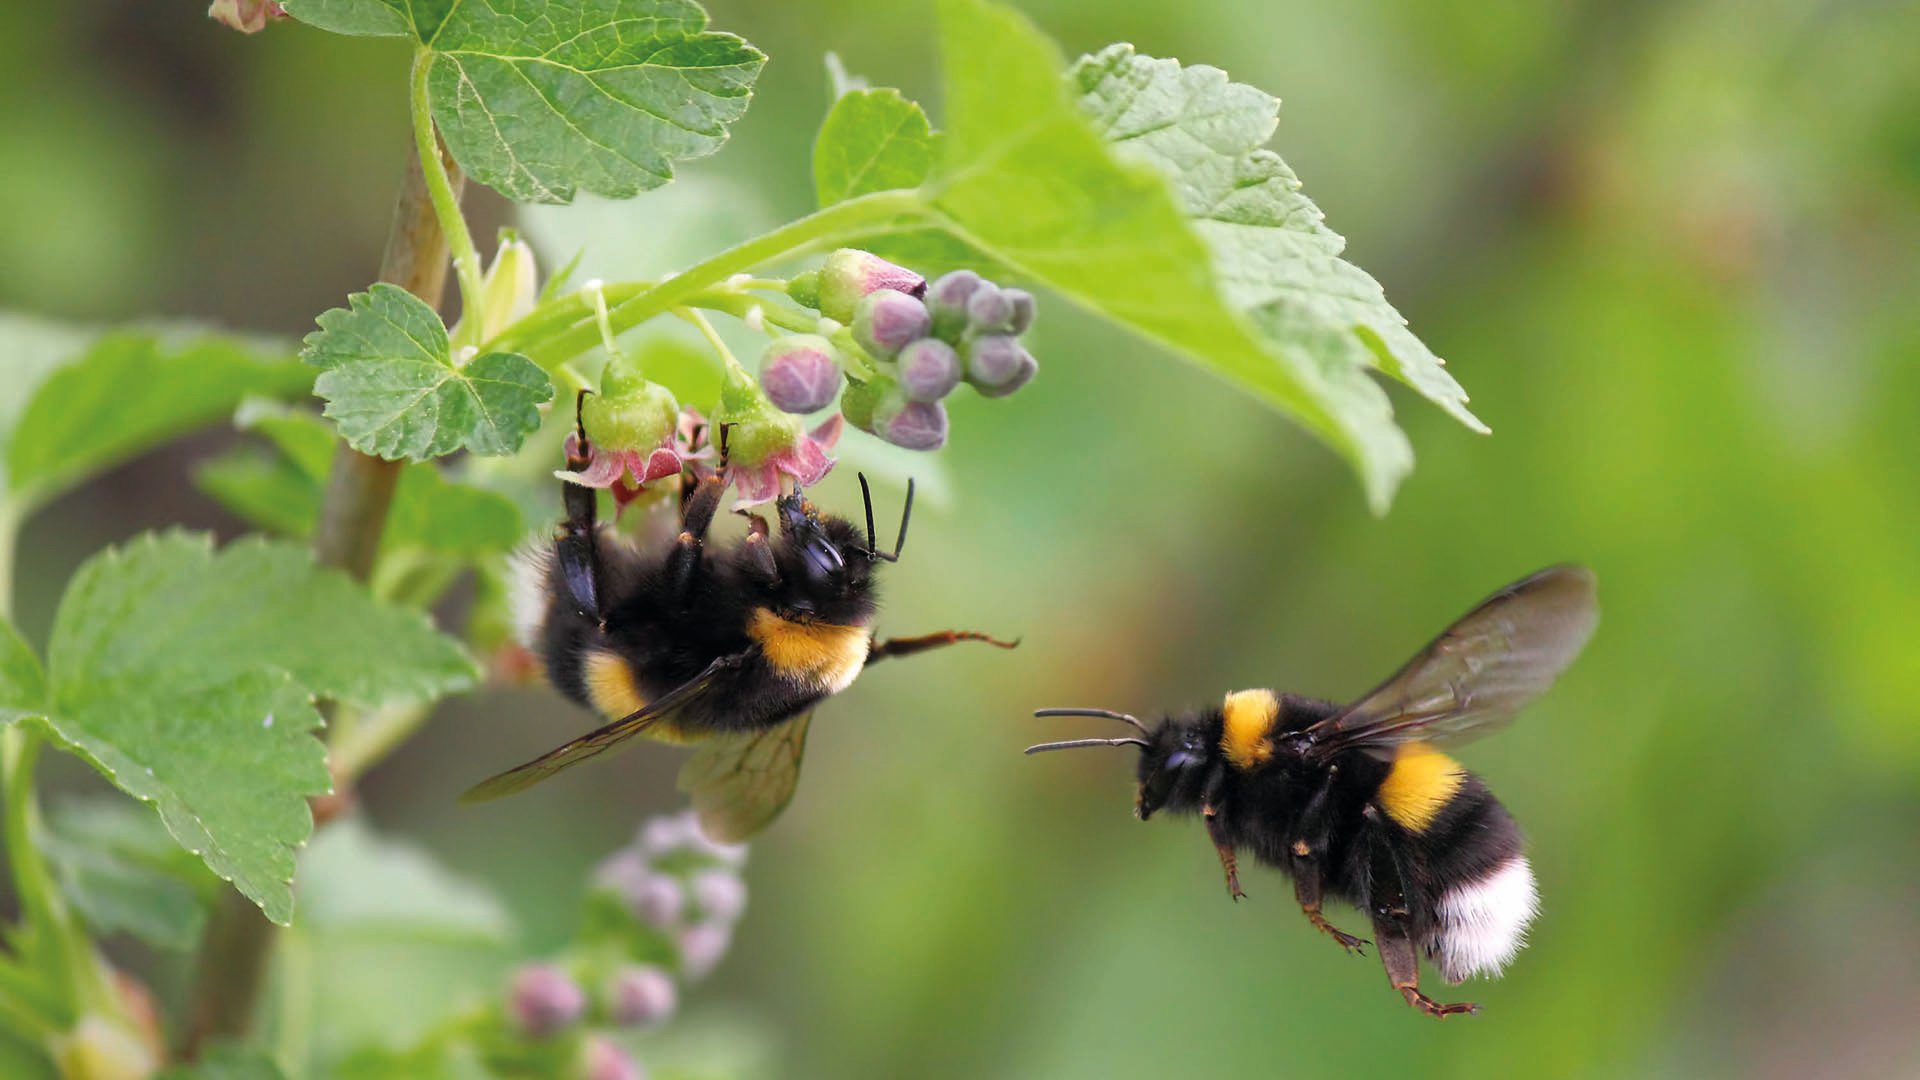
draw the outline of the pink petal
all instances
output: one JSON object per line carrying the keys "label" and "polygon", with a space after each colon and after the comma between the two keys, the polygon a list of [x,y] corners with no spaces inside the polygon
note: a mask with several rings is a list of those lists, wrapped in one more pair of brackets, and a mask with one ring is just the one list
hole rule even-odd
{"label": "pink petal", "polygon": [[809,437],[824,449],[831,449],[836,445],[844,429],[845,424],[843,413],[834,412],[811,432]]}
{"label": "pink petal", "polygon": [[832,468],[834,462],[812,438],[804,437],[788,450],[777,453],[769,458],[769,463],[792,476],[801,487],[810,487],[821,481]]}
{"label": "pink petal", "polygon": [[739,497],[733,505],[736,510],[768,502],[777,498],[780,492],[780,473],[774,458],[752,469],[734,465],[729,466],[729,474]]}
{"label": "pink petal", "polygon": [[682,459],[680,454],[673,449],[662,447],[654,450],[642,461],[636,461],[633,470],[641,486],[656,480],[678,475],[682,468]]}

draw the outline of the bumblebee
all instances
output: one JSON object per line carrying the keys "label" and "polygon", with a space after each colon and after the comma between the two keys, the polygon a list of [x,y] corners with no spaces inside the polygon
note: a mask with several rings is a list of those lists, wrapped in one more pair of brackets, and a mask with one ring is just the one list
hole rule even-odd
{"label": "bumblebee", "polygon": [[[1437,1003],[1419,989],[1418,955],[1423,952],[1451,984],[1475,975],[1496,976],[1524,945],[1525,932],[1538,911],[1538,892],[1516,823],[1483,782],[1434,745],[1483,735],[1545,691],[1581,651],[1597,623],[1594,576],[1582,566],[1560,566],[1536,573],[1497,592],[1454,624],[1381,685],[1350,706],[1261,688],[1228,693],[1221,704],[1146,726],[1132,716],[1100,709],[1043,709],[1036,716],[1098,716],[1132,725],[1138,736],[1046,743],[1028,748],[1027,754],[1088,746],[1134,746],[1140,751],[1136,816],[1144,821],[1158,812],[1201,815],[1223,868],[1230,896],[1242,899],[1236,856],[1242,851],[1290,876],[1306,920],[1352,953],[1374,942],[1392,985],[1410,1005],[1436,1017],[1479,1011],[1473,1003]],[[1335,928],[1322,911],[1328,895],[1353,904],[1372,920],[1373,942]]]}
{"label": "bumblebee", "polygon": [[[517,792],[639,735],[697,746],[678,778],[710,839],[737,843],[769,824],[793,797],[812,711],[822,700],[846,689],[868,664],[969,640],[1014,647],[975,631],[947,631],[909,638],[875,640],[876,569],[899,560],[913,504],[910,482],[893,551],[875,545],[871,494],[862,475],[866,535],[842,518],[823,513],[798,489],[776,500],[778,532],[751,513],[746,538],[730,546],[711,545],[707,536],[728,486],[724,429],[719,470],[684,474],[677,536],[665,548],[636,546],[597,522],[596,490],[569,482],[563,486],[565,518],[549,542],[521,553],[521,641],[540,659],[552,684],[565,696],[611,719],[605,726],[471,788],[462,801],[481,801]],[[593,456],[583,425],[577,424],[566,467],[584,472]]]}

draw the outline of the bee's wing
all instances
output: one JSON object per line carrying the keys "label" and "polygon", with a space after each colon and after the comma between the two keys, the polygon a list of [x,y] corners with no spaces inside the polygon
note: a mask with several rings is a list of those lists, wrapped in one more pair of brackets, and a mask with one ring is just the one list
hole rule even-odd
{"label": "bee's wing", "polygon": [[1414,740],[1457,740],[1485,733],[1545,691],[1580,652],[1597,625],[1596,582],[1591,570],[1578,566],[1558,566],[1538,572],[1495,593],[1447,629],[1386,682],[1343,711],[1310,727],[1313,756],[1324,757],[1349,749],[1381,749]]}
{"label": "bee's wing", "polygon": [[524,764],[483,781],[462,794],[460,801],[467,803],[486,801],[521,791],[567,768],[593,757],[626,741],[686,704],[712,686],[718,675],[743,663],[748,653],[720,656],[698,675],[630,714]]}
{"label": "bee's wing", "polygon": [[681,770],[677,786],[689,794],[704,834],[718,843],[741,843],[768,825],[790,802],[797,783],[811,715],[810,711],[770,728],[718,736],[703,741]]}

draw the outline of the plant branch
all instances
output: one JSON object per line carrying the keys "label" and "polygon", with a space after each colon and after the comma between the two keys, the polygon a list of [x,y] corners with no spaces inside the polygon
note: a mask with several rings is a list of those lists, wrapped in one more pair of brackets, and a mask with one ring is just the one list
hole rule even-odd
{"label": "plant branch", "polygon": [[[424,47],[416,51],[412,72],[410,103],[417,160],[423,165],[426,190],[452,258],[461,293],[463,322],[477,338],[483,319],[482,275],[477,251],[459,205],[459,193],[452,178],[458,175],[458,167],[442,157],[442,148],[434,133],[427,81],[433,58],[432,51]],[[430,305],[438,307],[439,289],[431,297],[419,293]]]}
{"label": "plant branch", "polygon": [[[198,960],[196,981],[188,1011],[184,1055],[195,1059],[210,1041],[244,1035],[256,1015],[275,927],[238,891],[225,890],[210,921]],[[429,124],[426,141],[410,162],[398,199],[379,278],[402,287],[438,309],[443,294],[448,263],[448,241],[442,225],[454,221],[470,261],[473,249],[457,207],[462,180],[456,167],[433,140]],[[313,542],[316,559],[365,581],[371,571],[402,464],[359,453],[342,443],[338,446]],[[418,104],[424,92],[424,67],[416,62],[415,91]]]}
{"label": "plant branch", "polygon": [[[848,200],[796,220],[718,254],[621,302],[608,312],[613,333],[621,333],[688,302],[692,296],[719,285],[736,274],[824,243],[838,242],[850,236],[871,234],[879,223],[926,212],[925,196],[915,189],[873,193]],[[580,305],[586,320],[557,330],[542,326],[540,333],[522,333],[518,324],[499,336],[546,369],[589,350],[598,343],[599,330],[586,303]]]}

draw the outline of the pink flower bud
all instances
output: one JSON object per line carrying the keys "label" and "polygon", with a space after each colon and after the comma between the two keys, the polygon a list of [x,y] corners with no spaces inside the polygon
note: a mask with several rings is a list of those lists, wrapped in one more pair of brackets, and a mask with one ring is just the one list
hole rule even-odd
{"label": "pink flower bud", "polygon": [[509,1000],[509,1014],[518,1028],[527,1035],[536,1038],[550,1037],[570,1027],[580,1019],[586,1007],[586,995],[564,970],[554,965],[530,965],[521,969],[513,978]]}
{"label": "pink flower bud", "polygon": [[614,975],[607,988],[607,1014],[615,1025],[626,1027],[654,1026],[665,1022],[677,1008],[677,988],[672,978],[664,969],[649,965],[635,965],[623,968]]}
{"label": "pink flower bud", "polygon": [[678,941],[681,972],[684,978],[693,981],[703,979],[713,971],[724,957],[731,943],[732,929],[724,924],[704,923],[685,929],[680,935]]}
{"label": "pink flower bud", "polygon": [[1023,289],[1008,288],[1001,291],[1010,303],[1012,310],[1010,332],[1015,335],[1025,334],[1032,326],[1036,311],[1035,299],[1031,293]]}
{"label": "pink flower bud", "polygon": [[770,342],[762,356],[760,381],[768,399],[783,412],[803,414],[816,411],[831,403],[840,386],[842,377],[838,359],[830,342],[819,335],[785,335]]}
{"label": "pink flower bud", "polygon": [[925,305],[918,299],[893,289],[880,289],[862,298],[856,307],[851,329],[854,339],[873,357],[883,360],[891,358],[909,343],[926,335],[931,327],[931,317]]}
{"label": "pink flower bud", "polygon": [[214,0],[208,10],[208,17],[231,28],[250,34],[260,31],[268,21],[284,19],[288,16],[281,4],[270,0]]}
{"label": "pink flower bud", "polygon": [[961,379],[962,365],[953,347],[938,338],[922,338],[907,345],[899,354],[896,362],[900,386],[910,400],[922,402],[936,402],[952,391]]}
{"label": "pink flower bud", "polygon": [[860,299],[877,290],[892,289],[918,298],[927,289],[924,277],[868,252],[855,249],[840,249],[829,255],[821,269],[817,284],[818,308],[822,314],[844,324],[852,322],[855,308]]}
{"label": "pink flower bud", "polygon": [[968,323],[976,333],[987,334],[1005,333],[1010,329],[1013,319],[1013,303],[1003,290],[990,283],[984,283],[969,296],[967,304]]}
{"label": "pink flower bud", "polygon": [[747,896],[745,885],[737,874],[727,870],[708,870],[693,875],[688,884],[694,905],[703,921],[732,923],[737,920],[746,906]]}
{"label": "pink flower bud", "polygon": [[983,396],[996,397],[1011,393],[1030,380],[1037,371],[1037,363],[1015,338],[1001,335],[989,335],[976,338],[967,343],[966,378]]}
{"label": "pink flower bud", "polygon": [[955,270],[938,278],[927,288],[926,301],[933,318],[933,333],[950,343],[957,343],[967,324],[967,306],[969,298],[985,283],[978,274],[970,270]]}
{"label": "pink flower bud", "polygon": [[887,442],[910,450],[931,451],[944,447],[948,433],[948,417],[943,404],[909,401],[903,397],[897,400],[890,399],[879,404],[873,412],[874,433]]}
{"label": "pink flower bud", "polygon": [[685,914],[685,891],[679,880],[669,875],[650,874],[624,895],[629,911],[639,920],[659,930],[671,931],[681,925]]}
{"label": "pink flower bud", "polygon": [[605,1038],[595,1037],[588,1040],[583,1049],[580,1064],[582,1080],[646,1080],[647,1071],[623,1049]]}

